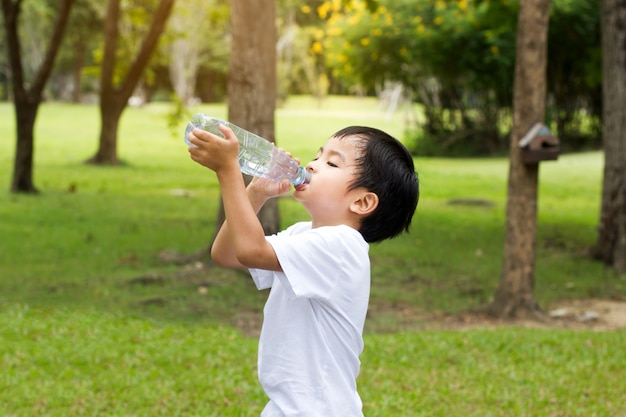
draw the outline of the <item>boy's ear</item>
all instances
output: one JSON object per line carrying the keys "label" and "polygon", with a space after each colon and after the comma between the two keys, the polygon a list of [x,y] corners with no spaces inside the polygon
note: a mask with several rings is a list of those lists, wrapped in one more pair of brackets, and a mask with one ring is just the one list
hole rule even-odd
{"label": "boy's ear", "polygon": [[359,198],[352,202],[350,206],[351,211],[359,215],[368,215],[371,213],[377,208],[379,201],[378,195],[372,192],[367,191],[359,195]]}

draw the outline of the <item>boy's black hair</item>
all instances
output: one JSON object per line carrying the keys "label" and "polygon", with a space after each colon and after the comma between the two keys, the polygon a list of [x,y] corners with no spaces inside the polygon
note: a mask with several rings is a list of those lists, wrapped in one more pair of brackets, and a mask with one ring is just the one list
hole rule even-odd
{"label": "boy's black hair", "polygon": [[340,139],[351,136],[361,138],[361,143],[357,158],[356,178],[350,186],[350,189],[363,187],[377,195],[379,200],[377,208],[369,215],[362,220],[359,231],[367,242],[372,243],[395,237],[403,232],[408,230],[419,199],[419,182],[411,154],[403,144],[388,134],[375,128],[360,126],[350,126],[335,133],[333,137]]}

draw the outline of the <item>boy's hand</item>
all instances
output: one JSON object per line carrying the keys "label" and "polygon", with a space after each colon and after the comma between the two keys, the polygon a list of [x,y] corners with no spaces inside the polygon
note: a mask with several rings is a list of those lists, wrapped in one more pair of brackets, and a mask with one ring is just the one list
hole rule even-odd
{"label": "boy's hand", "polygon": [[192,160],[214,171],[218,174],[226,170],[235,170],[239,172],[238,156],[239,148],[239,144],[235,135],[231,129],[225,126],[219,126],[220,129],[224,135],[225,139],[200,129],[195,129],[190,132],[188,137],[189,141],[195,145],[188,148]]}
{"label": "boy's hand", "polygon": [[254,194],[257,198],[263,201],[285,194],[290,190],[291,186],[290,182],[286,179],[279,183],[258,177],[254,177],[248,186],[248,190],[250,194]]}
{"label": "boy's hand", "polygon": [[[239,146],[238,140],[233,131],[229,128],[225,126],[219,126],[220,129],[224,135],[225,139],[200,129],[195,129],[190,132],[188,138],[193,145],[188,148],[192,160],[214,171],[218,174],[227,170],[233,170],[240,174],[240,169],[238,160]],[[285,194],[290,190],[291,186],[290,182],[286,179],[279,183],[258,177],[254,177],[248,187],[249,192],[256,198],[263,201]],[[292,157],[292,153],[286,152],[289,157]],[[295,161],[299,163],[299,159],[294,158]]]}
{"label": "boy's hand", "polygon": [[[253,178],[248,187],[249,192],[254,194],[261,199],[266,200],[285,194],[290,191],[291,187],[290,181],[286,179],[279,183],[258,177],[253,177]],[[290,152],[286,152],[280,147],[279,150],[286,153],[291,159],[292,155]],[[293,158],[299,165],[300,162],[298,158]]]}

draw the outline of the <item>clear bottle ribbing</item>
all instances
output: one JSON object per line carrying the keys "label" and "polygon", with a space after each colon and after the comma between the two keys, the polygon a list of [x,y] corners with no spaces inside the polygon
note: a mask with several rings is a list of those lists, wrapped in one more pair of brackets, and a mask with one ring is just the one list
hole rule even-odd
{"label": "clear bottle ribbing", "polygon": [[189,146],[194,146],[188,139],[188,135],[195,127],[225,138],[218,126],[223,125],[232,129],[239,141],[239,153],[238,158],[241,171],[248,175],[260,177],[277,182],[287,179],[295,186],[309,183],[312,174],[298,164],[284,152],[275,147],[273,143],[257,135],[247,131],[231,123],[199,112],[191,119],[186,128],[184,139]]}

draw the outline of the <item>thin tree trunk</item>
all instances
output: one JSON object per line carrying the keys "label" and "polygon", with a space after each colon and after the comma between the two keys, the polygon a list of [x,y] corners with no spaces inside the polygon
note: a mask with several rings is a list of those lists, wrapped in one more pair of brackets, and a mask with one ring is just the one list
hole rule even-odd
{"label": "thin tree trunk", "polygon": [[101,75],[100,113],[102,126],[99,141],[99,147],[94,156],[89,159],[86,163],[119,165],[117,150],[117,135],[120,118],[151,56],[164,29],[175,0],[161,0],[156,10],[149,30],[128,72],[118,86],[114,81],[115,63],[115,55],[119,34],[118,24],[120,13],[120,0],[109,0],[105,24],[105,44]]}
{"label": "thin tree trunk", "polygon": [[43,61],[34,77],[30,82],[26,82],[24,78],[20,43],[18,33],[18,20],[21,9],[21,1],[2,0],[2,7],[9,59],[11,70],[15,109],[17,134],[13,176],[10,189],[13,193],[36,193],[37,189],[34,184],[33,177],[34,145],[34,126],[43,91],[52,70],[55,59],[65,31],[74,0],[65,0],[60,5],[59,11]]}
{"label": "thin tree trunk", "polygon": [[98,149],[95,155],[87,162],[94,164],[100,164],[119,165],[117,149],[117,135],[121,114],[125,106],[117,104],[113,105],[114,100],[109,100],[109,106],[101,106],[100,113],[102,126],[100,132]]}
{"label": "thin tree trunk", "polygon": [[25,101],[23,98],[18,101],[16,97],[15,103],[16,109],[17,130],[16,151],[14,161],[14,169],[10,192],[37,193],[38,191],[34,184],[33,178],[34,144],[34,126],[39,103],[34,104]]}
{"label": "thin tree trunk", "polygon": [[626,271],[626,114],[624,110],[626,105],[626,0],[603,0],[602,5],[602,23],[603,77],[603,136],[605,161],[602,194],[602,201],[597,242],[591,254],[620,272]]}
{"label": "thin tree trunk", "polygon": [[538,164],[523,164],[521,158],[521,150],[517,142],[536,122],[544,122],[546,89],[546,65],[549,0],[525,0],[520,3],[518,26],[513,110],[513,126],[510,143],[510,161],[506,218],[506,232],[504,252],[504,259],[500,283],[490,308],[492,314],[499,317],[516,317],[535,316],[540,310],[533,296],[534,285],[535,242],[537,222],[537,210]]}

